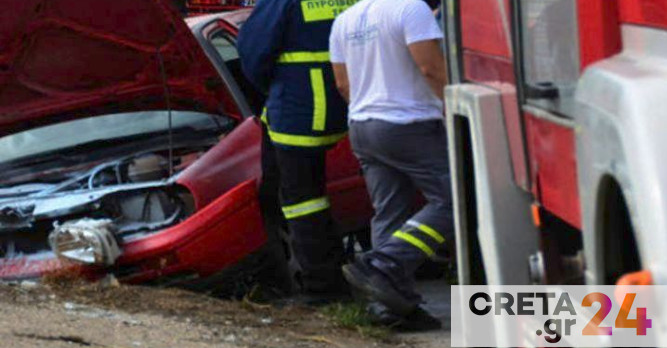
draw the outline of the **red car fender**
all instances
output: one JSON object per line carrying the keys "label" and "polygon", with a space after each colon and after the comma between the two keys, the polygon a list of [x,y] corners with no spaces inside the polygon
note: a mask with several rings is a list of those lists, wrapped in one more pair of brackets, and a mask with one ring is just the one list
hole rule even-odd
{"label": "red car fender", "polygon": [[144,281],[155,277],[183,271],[195,272],[204,277],[212,274],[240,260],[249,254],[259,249],[265,242],[267,238],[264,228],[257,193],[255,180],[248,180],[222,196],[181,223],[147,238],[124,244],[124,253],[117,263],[120,267],[140,263],[142,270],[126,281]]}
{"label": "red car fender", "polygon": [[49,273],[58,272],[68,267],[68,265],[54,257],[36,260],[31,260],[24,258],[5,260],[0,260],[0,279],[17,279],[37,277]]}
{"label": "red car fender", "polygon": [[183,172],[176,182],[189,189],[194,198],[197,209],[202,209],[220,196],[241,183],[250,180],[259,180],[261,176],[261,154],[262,130],[258,120],[254,117],[246,119],[216,145]]}

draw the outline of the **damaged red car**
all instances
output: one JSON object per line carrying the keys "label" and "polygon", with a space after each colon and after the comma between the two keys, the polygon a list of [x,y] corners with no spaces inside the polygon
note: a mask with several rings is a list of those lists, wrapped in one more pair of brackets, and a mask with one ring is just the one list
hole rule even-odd
{"label": "damaged red car", "polygon": [[[241,75],[234,37],[251,10],[197,17],[186,24],[168,0],[126,0],[104,1],[60,0],[12,0],[4,7],[15,9],[0,15],[0,152],[0,279],[17,279],[35,277],[76,266],[93,279],[111,272],[124,282],[193,284],[209,286],[227,284],[237,271],[275,265],[275,244],[289,261],[289,237],[270,204],[263,201],[264,192],[272,192],[262,174],[262,126],[256,115],[264,100]],[[335,221],[343,235],[366,228],[372,212],[359,167],[346,141],[330,151],[326,178]]]}

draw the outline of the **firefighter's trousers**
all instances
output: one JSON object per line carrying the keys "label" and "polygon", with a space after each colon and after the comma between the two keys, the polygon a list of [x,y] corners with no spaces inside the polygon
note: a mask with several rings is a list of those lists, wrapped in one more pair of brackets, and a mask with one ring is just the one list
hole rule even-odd
{"label": "firefighter's trousers", "polygon": [[287,222],[292,243],[294,255],[301,269],[301,284],[303,292],[315,294],[336,293],[344,290],[344,282],[341,270],[344,250],[341,237],[335,229],[330,217],[330,202],[326,192],[325,160],[326,151],[322,149],[287,149],[274,146],[265,141],[264,151],[268,151],[267,156],[276,156],[272,159],[264,159],[265,173],[273,170],[269,167],[273,162],[279,174],[281,208]]}
{"label": "firefighter's trousers", "polygon": [[[375,211],[372,223],[373,250],[367,254],[374,266],[390,277],[405,295],[419,301],[419,295],[414,292],[414,272],[429,257],[433,256],[446,242],[453,243],[454,234],[450,179],[448,165],[446,132],[443,121],[427,121],[401,125],[378,120],[353,121],[350,126],[350,138],[353,149],[362,166],[365,179]],[[415,214],[414,205],[417,191],[421,192],[428,203]]]}

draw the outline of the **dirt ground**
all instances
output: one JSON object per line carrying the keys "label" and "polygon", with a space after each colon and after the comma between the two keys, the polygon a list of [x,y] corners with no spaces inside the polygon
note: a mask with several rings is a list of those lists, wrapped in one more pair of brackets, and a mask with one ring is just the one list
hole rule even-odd
{"label": "dirt ground", "polygon": [[123,348],[138,347],[165,348],[179,347],[188,348],[211,347],[355,347],[418,347],[422,345],[419,340],[393,335],[380,338],[372,338],[357,330],[340,327],[320,311],[314,309],[296,306],[278,307],[259,304],[249,301],[228,301],[182,290],[118,285],[113,282],[109,285],[76,283],[40,285],[31,281],[13,284],[0,284],[0,345],[16,347],[104,347]]}

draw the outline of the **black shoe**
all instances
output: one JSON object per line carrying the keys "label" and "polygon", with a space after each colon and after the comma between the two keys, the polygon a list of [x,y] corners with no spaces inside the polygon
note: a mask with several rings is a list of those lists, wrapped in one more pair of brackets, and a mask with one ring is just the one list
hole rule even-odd
{"label": "black shoe", "polygon": [[361,260],[356,259],[353,263],[343,266],[343,274],[350,285],[358,290],[371,300],[380,302],[386,306],[392,311],[400,315],[408,315],[416,309],[417,304],[410,300],[400,293],[386,276],[378,270],[367,264]]}
{"label": "black shoe", "polygon": [[382,304],[378,302],[370,302],[367,307],[366,310],[372,325],[381,326],[392,327],[400,324],[404,319],[404,317],[398,315],[393,312],[388,308]]}
{"label": "black shoe", "polygon": [[407,316],[401,322],[391,328],[397,331],[402,332],[423,332],[428,331],[439,330],[442,328],[442,324],[440,320],[434,317],[424,309],[420,307]]}
{"label": "black shoe", "polygon": [[344,303],[353,301],[353,298],[348,288],[346,287],[335,291],[317,292],[307,291],[288,298],[283,299],[275,303],[280,306],[289,305],[296,305],[312,307],[320,307],[335,303]]}
{"label": "black shoe", "polygon": [[394,313],[384,306],[376,304],[370,304],[367,310],[372,324],[375,325],[387,327],[399,332],[423,332],[427,331],[438,330],[442,328],[442,324],[439,319],[435,318],[422,308],[418,306],[413,312],[406,316],[401,316]]}

